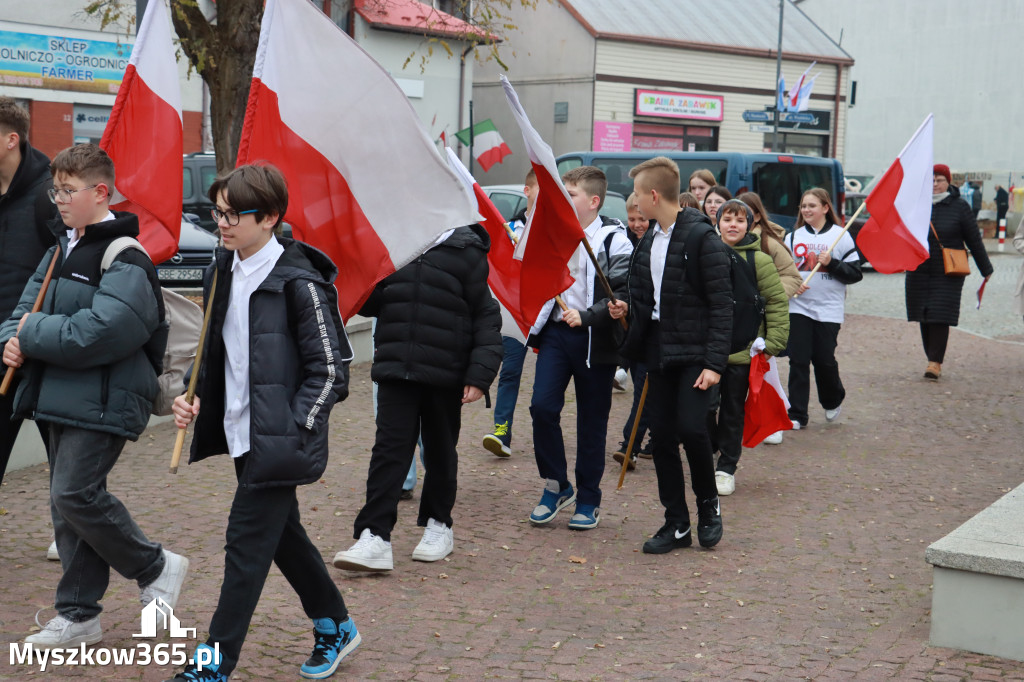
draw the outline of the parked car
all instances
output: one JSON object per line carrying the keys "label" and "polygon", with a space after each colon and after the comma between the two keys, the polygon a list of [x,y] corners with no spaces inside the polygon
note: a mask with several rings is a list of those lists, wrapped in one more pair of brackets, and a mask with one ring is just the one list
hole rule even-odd
{"label": "parked car", "polygon": [[[837,210],[842,211],[846,193],[842,166],[839,160],[788,154],[720,152],[670,152],[661,152],[677,163],[681,174],[681,184],[685,186],[693,171],[702,168],[710,169],[719,183],[727,187],[734,196],[749,190],[759,194],[771,220],[790,230],[794,227],[802,193],[813,187],[822,187],[829,191]],[[628,172],[634,165],[659,154],[655,152],[602,152],[583,151],[564,154],[557,157],[558,171],[562,173],[582,165],[594,165],[606,173],[610,190],[628,196],[634,186]]]}
{"label": "parked car", "polygon": [[[507,222],[526,208],[526,198],[522,185],[513,185],[496,185],[481,187]],[[620,220],[623,224],[627,224],[627,214],[624,195],[615,191],[608,191],[599,214]]]}
{"label": "parked car", "polygon": [[209,232],[215,232],[217,223],[212,219],[211,210],[214,206],[207,196],[209,188],[217,176],[216,159],[215,155],[210,153],[191,153],[183,156],[183,213],[197,215],[199,225]]}
{"label": "parked car", "polygon": [[156,267],[160,285],[168,287],[201,287],[204,273],[208,265],[213,262],[214,250],[218,244],[218,238],[196,225],[193,220],[183,215],[181,225],[179,240],[179,250],[173,256]]}
{"label": "parked car", "polygon": [[[846,194],[845,210],[845,214],[852,217],[857,210],[865,200],[867,195],[860,192],[850,192]],[[850,235],[856,241],[858,235],[860,230],[868,220],[870,216],[866,207],[855,218],[851,223],[848,231]],[[861,269],[873,269],[871,265],[863,255],[858,248],[861,260]]]}

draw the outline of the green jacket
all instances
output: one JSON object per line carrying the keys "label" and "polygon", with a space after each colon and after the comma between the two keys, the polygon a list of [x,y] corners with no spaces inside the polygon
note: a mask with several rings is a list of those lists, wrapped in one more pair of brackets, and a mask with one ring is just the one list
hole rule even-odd
{"label": "green jacket", "polygon": [[[766,346],[765,353],[775,357],[787,347],[789,332],[789,320],[788,297],[784,289],[777,269],[771,257],[760,250],[761,237],[749,233],[740,243],[733,247],[746,263],[746,251],[754,251],[758,288],[761,294],[766,300],[766,317],[767,327],[763,321],[758,334],[765,339]],[[750,365],[750,345],[745,349],[732,354],[728,358],[729,365]]]}

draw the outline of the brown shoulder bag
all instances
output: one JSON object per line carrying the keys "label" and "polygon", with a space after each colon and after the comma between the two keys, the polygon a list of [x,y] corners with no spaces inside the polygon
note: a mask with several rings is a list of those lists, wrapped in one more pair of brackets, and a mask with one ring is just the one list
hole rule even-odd
{"label": "brown shoulder bag", "polygon": [[931,229],[934,236],[941,249],[945,274],[954,277],[966,277],[971,273],[970,269],[967,250],[963,249],[948,248],[943,246],[932,223],[930,223]]}

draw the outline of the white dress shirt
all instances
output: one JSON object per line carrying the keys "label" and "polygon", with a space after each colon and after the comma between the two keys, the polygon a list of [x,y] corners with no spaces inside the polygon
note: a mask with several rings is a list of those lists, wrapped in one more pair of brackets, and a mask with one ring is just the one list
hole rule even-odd
{"label": "white dress shirt", "polygon": [[667,225],[667,231],[663,231],[660,225],[655,226],[650,255],[650,262],[654,299],[654,305],[651,316],[651,320],[660,320],[660,307],[661,291],[669,242],[674,228],[674,224]]}
{"label": "white dress shirt", "polygon": [[[589,306],[587,302],[589,284],[594,275],[593,268],[589,255],[581,243],[574,255],[577,259],[577,273],[574,284],[562,294],[562,298],[567,307],[572,310],[583,311],[587,310]],[[593,240],[603,224],[599,216],[589,225],[584,230],[585,237],[593,250]],[[563,320],[560,308],[554,308],[552,316],[552,320],[559,321]]]}
{"label": "white dress shirt", "polygon": [[250,451],[250,435],[249,330],[249,300],[251,295],[268,276],[284,249],[273,235],[270,241],[258,252],[243,260],[236,251],[233,259],[230,298],[222,332],[225,354],[224,366],[225,376],[225,408],[223,424],[230,455],[236,458]]}

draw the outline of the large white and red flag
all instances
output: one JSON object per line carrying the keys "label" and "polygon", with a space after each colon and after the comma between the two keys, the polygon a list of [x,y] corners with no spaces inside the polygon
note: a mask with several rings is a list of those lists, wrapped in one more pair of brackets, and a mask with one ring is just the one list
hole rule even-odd
{"label": "large white and red flag", "polygon": [[504,218],[452,149],[446,146],[446,151],[450,167],[454,170],[469,191],[473,192],[477,203],[478,211],[482,218],[481,224],[487,231],[491,241],[488,257],[489,270],[488,283],[492,292],[503,308],[504,312],[510,315],[520,334],[507,334],[503,324],[503,335],[521,336],[524,342],[528,335],[529,330],[539,311],[532,311],[532,315],[522,310],[520,288],[522,262],[513,258],[514,246],[508,232]]}
{"label": "large white and red flag", "polygon": [[521,130],[529,158],[538,182],[538,194],[533,211],[515,249],[515,257],[522,261],[520,296],[524,313],[535,310],[539,312],[544,303],[569,288],[574,281],[570,268],[575,269],[577,259],[572,258],[584,237],[575,208],[562,183],[551,148],[533,127],[514,89],[503,74],[500,79],[515,119]]}
{"label": "large white and red flag", "polygon": [[111,188],[111,209],[136,213],[140,224],[140,241],[154,262],[158,264],[177,253],[182,215],[183,172],[181,96],[169,15],[164,0],[152,0],[147,6],[119,91],[99,145],[114,160],[116,188]]}
{"label": "large white and red flag", "polygon": [[930,113],[866,199],[866,207],[872,215],[857,235],[857,246],[876,271],[888,274],[914,269],[929,257],[928,236],[932,205],[933,153],[933,117]]}
{"label": "large white and red flag", "polygon": [[786,110],[792,112],[796,112],[806,110],[809,105],[809,98],[815,76],[808,81],[808,76],[812,68],[816,65],[816,61],[810,64],[797,82],[787,93]]}
{"label": "large white and red flag", "polygon": [[270,162],[280,169],[288,181],[290,200],[285,217],[296,237],[326,252],[338,267],[339,308],[345,320],[356,312],[377,282],[423,253],[443,231],[477,222],[470,196],[440,155],[405,95],[384,69],[308,0],[267,0],[237,163]]}
{"label": "large white and red flag", "polygon": [[757,338],[752,346],[748,393],[744,409],[744,417],[743,446],[749,448],[757,446],[768,436],[779,431],[792,429],[792,422],[788,415],[789,401],[782,386],[775,357],[767,358],[763,352],[765,345],[764,338]]}

